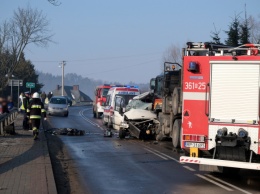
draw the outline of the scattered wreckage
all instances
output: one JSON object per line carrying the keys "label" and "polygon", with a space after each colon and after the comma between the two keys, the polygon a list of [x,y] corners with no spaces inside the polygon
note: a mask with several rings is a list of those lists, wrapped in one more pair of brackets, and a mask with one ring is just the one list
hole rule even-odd
{"label": "scattered wreckage", "polygon": [[85,134],[85,131],[84,130],[80,130],[73,128],[51,128],[47,130],[46,131],[46,132],[51,133],[53,135],[61,135],[76,136],[81,136]]}
{"label": "scattered wreckage", "polygon": [[125,112],[123,111],[122,110],[123,120],[121,124],[119,132],[119,138],[124,140],[125,136],[130,135],[139,139],[154,139],[155,137],[155,132],[159,126],[159,121],[157,120],[157,116],[152,110],[153,100],[153,96],[150,92],[146,92],[142,94],[134,97],[128,104],[125,108]]}

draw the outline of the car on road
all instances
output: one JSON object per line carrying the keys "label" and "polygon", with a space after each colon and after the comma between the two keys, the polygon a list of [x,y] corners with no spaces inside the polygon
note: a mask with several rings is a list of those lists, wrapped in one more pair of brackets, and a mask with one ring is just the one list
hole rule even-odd
{"label": "car on road", "polygon": [[66,97],[62,96],[55,96],[51,98],[48,105],[48,111],[47,111],[49,115],[62,115],[66,117],[67,117],[69,113],[68,106],[68,102]]}

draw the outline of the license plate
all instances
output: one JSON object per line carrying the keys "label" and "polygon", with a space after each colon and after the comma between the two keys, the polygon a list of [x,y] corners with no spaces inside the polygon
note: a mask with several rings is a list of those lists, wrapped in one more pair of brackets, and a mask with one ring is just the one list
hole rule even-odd
{"label": "license plate", "polygon": [[201,148],[205,148],[205,143],[199,143],[189,142],[185,142],[184,146],[187,147]]}

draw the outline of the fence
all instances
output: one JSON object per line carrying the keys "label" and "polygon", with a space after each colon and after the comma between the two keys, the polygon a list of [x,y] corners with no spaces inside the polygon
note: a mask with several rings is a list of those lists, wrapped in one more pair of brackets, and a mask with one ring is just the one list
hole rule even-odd
{"label": "fence", "polygon": [[13,109],[15,110],[10,111],[10,113],[5,113],[0,115],[0,135],[3,135],[4,133],[4,129],[7,125],[8,126],[13,123],[18,113],[17,109]]}

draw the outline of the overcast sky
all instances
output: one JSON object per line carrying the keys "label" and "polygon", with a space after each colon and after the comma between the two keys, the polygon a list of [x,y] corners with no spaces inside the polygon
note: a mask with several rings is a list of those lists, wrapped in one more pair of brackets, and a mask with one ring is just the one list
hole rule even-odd
{"label": "overcast sky", "polygon": [[210,32],[214,30],[213,22],[218,29],[222,29],[221,36],[223,40],[226,36],[224,32],[235,13],[241,13],[242,18],[244,15],[244,5],[247,4],[247,9],[248,15],[252,15],[257,18],[260,13],[260,0],[196,0],[109,0],[60,0],[61,6],[53,6],[46,0],[1,0],[0,7],[0,22],[11,17],[15,9],[29,5],[42,11],[50,21],[50,28],[54,34],[53,39],[56,43],[52,43],[46,48],[39,48],[31,45],[25,50],[26,58],[31,60],[35,65],[36,69],[45,72],[53,73],[55,75],[61,74],[61,70],[59,67],[59,61],[66,60],[67,64],[65,68],[65,73],[76,73],[86,77],[108,81],[118,81],[124,83],[132,81],[145,83],[160,73],[163,54],[170,45],[175,44],[182,46],[188,41],[206,41],[210,40]]}

